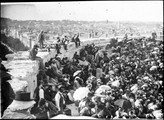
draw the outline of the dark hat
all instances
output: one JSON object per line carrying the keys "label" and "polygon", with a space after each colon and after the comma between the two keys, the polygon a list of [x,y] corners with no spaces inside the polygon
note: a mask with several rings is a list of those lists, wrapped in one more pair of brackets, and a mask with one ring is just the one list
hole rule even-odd
{"label": "dark hat", "polygon": [[104,55],[107,55],[106,51],[105,53],[104,51]]}
{"label": "dark hat", "polygon": [[34,48],[38,48],[39,46],[40,45],[36,44],[35,43]]}
{"label": "dark hat", "polygon": [[20,92],[16,92],[15,99],[15,100],[20,101],[32,101],[34,99],[30,99],[30,92],[28,92],[18,91]]}
{"label": "dark hat", "polygon": [[24,110],[32,107],[36,102],[34,100],[30,99],[30,93],[28,92],[18,91],[20,92],[16,92],[15,98],[12,103],[8,106],[8,109],[12,110],[10,111]]}

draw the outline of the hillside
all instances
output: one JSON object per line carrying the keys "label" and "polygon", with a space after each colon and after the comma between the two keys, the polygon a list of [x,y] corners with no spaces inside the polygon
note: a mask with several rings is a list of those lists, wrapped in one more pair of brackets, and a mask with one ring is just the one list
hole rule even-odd
{"label": "hillside", "polygon": [[125,34],[126,32],[130,32],[134,34],[145,32],[152,32],[149,30],[155,29],[155,30],[159,29],[163,26],[162,23],[157,22],[151,23],[153,22],[139,22],[113,21],[82,21],[64,20],[53,20],[49,21],[35,20],[23,20],[25,21],[19,20],[13,20],[6,18],[2,18],[1,16],[1,24],[2,28],[1,29],[5,28],[9,28],[13,27],[14,29],[18,29],[22,31],[29,31],[34,32],[42,30],[47,32],[55,34],[59,34],[68,33],[72,35],[73,34],[78,32],[79,33],[88,33],[97,32],[101,34],[103,32],[113,34],[113,30],[118,34]]}

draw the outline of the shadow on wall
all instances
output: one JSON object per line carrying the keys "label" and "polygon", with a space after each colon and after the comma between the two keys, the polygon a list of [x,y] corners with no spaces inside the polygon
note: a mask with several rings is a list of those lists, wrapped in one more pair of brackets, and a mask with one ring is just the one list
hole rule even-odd
{"label": "shadow on wall", "polygon": [[1,42],[0,46],[1,50],[1,54],[2,60],[6,60],[5,55],[10,54],[14,52],[23,51],[27,51],[30,49],[28,47],[23,44],[20,40],[21,39],[10,37],[12,36],[7,37],[4,33],[1,33]]}
{"label": "shadow on wall", "polygon": [[12,49],[15,51],[25,51],[29,50],[29,48],[23,44],[20,40],[21,39],[10,37],[12,36],[7,37],[5,34],[1,33],[1,41],[7,45]]}

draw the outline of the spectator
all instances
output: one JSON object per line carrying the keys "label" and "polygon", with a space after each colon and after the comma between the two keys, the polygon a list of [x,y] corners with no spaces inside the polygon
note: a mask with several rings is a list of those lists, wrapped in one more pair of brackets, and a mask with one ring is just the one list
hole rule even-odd
{"label": "spectator", "polygon": [[58,91],[55,97],[55,102],[57,107],[59,111],[59,113],[63,114],[64,112],[65,106],[66,108],[65,103],[64,96],[63,95],[64,89],[62,85],[59,85],[58,87]]}
{"label": "spectator", "polygon": [[35,102],[36,101],[31,100],[30,97],[30,93],[22,92],[23,91],[18,91],[16,94],[15,99],[8,107],[5,111],[3,117],[2,115],[2,119],[33,119],[37,118],[35,116],[30,113],[32,112],[30,112],[32,107],[34,106]]}
{"label": "spectator", "polygon": [[94,106],[94,103],[90,101],[86,106],[87,107],[82,108],[82,110],[80,112],[80,116],[91,116],[92,114],[91,110]]}
{"label": "spectator", "polygon": [[75,44],[76,48],[80,46],[80,42],[79,35],[78,33],[75,38]]}
{"label": "spectator", "polygon": [[40,66],[39,64],[40,69],[44,69],[43,60],[39,57],[37,55],[38,51],[38,47],[39,47],[36,43],[30,51],[30,55],[29,56],[31,60],[38,60],[40,64]]}
{"label": "spectator", "polygon": [[60,37],[57,37],[57,41],[56,46],[57,54],[61,54],[60,50],[61,48],[61,42]]}
{"label": "spectator", "polygon": [[39,35],[38,36],[38,41],[40,45],[40,48],[43,48],[44,46],[45,36],[44,35],[44,31],[41,31]]}

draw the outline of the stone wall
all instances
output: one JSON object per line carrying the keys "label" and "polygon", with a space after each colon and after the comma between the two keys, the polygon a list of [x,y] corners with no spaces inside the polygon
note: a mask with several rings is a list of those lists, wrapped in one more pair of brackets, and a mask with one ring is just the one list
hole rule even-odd
{"label": "stone wall", "polygon": [[[33,61],[29,59],[29,52],[27,51],[25,52],[19,52],[12,55],[8,55],[8,61],[3,61],[2,63],[8,70],[9,68],[9,72],[12,76],[12,80],[9,80],[9,82],[11,85],[15,93],[16,92],[20,90],[23,90],[24,86],[28,85],[27,86],[27,92],[31,92],[31,98],[33,98],[33,94],[35,89],[37,85],[37,75],[39,72],[39,61]],[[40,51],[37,56],[41,57],[43,59],[43,63],[44,63],[50,60],[50,58],[55,57],[56,51],[57,50],[51,50],[51,52],[47,52],[47,51],[44,52]]]}

